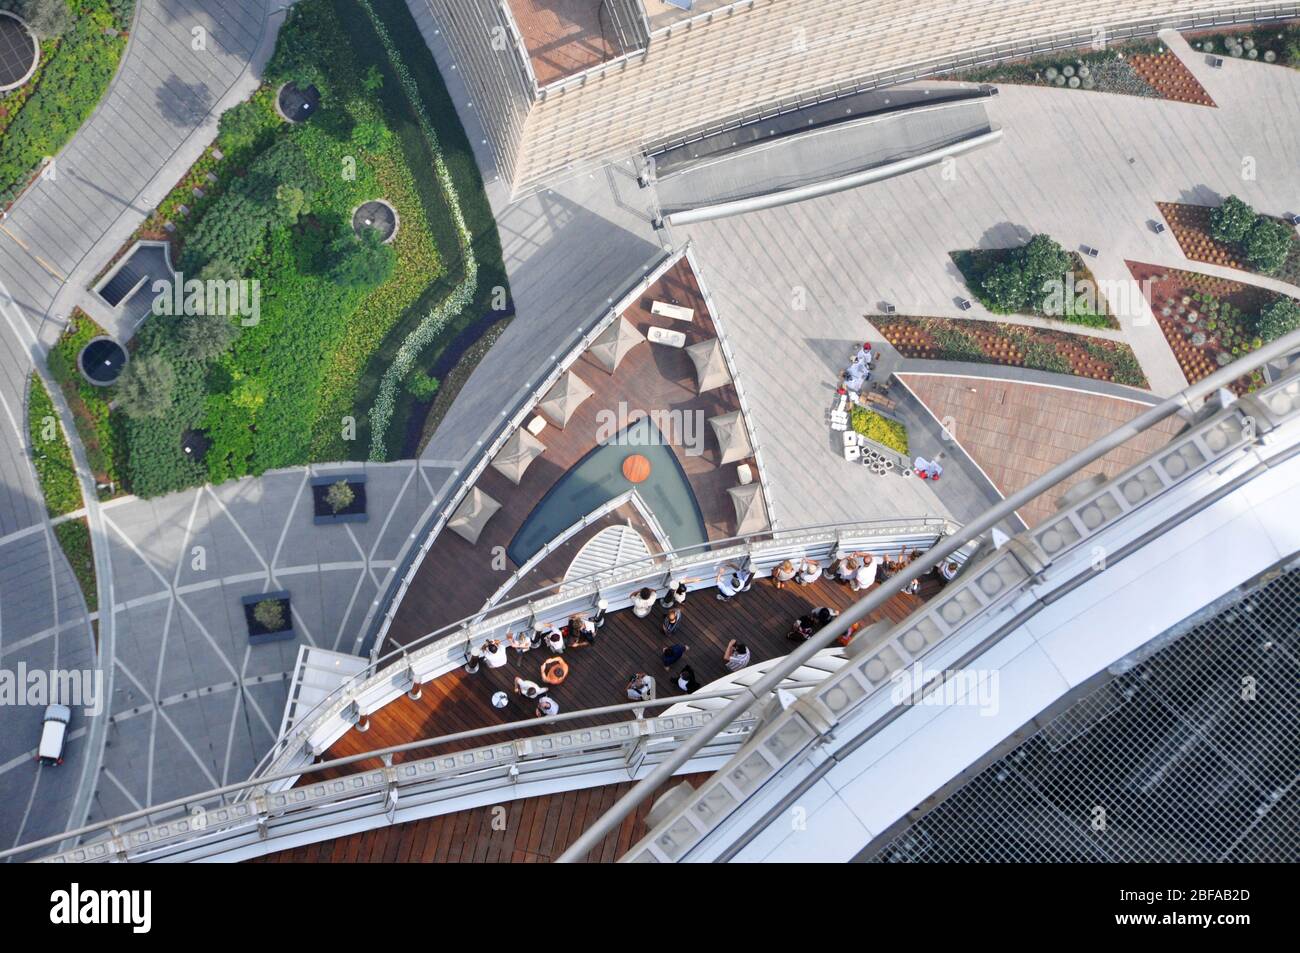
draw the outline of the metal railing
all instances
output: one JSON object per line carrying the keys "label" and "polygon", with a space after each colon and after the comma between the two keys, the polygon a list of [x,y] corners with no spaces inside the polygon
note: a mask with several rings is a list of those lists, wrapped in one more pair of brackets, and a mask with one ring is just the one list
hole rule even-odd
{"label": "metal railing", "polygon": [[614,826],[734,718],[738,718],[804,662],[907,585],[1015,511],[1139,433],[1179,412],[1193,413],[1194,424],[1142,462],[1100,485],[1086,480],[1063,497],[1056,515],[967,567],[961,578],[902,623],[862,642],[854,661],[789,709],[769,720],[733,760],[697,791],[680,797],[628,856],[632,860],[671,861],[682,859],[766,783],[861,707],[901,669],[920,660],[975,619],[986,618],[1019,599],[1037,600],[1031,589],[1051,565],[1138,510],[1212,469],[1220,470],[1251,453],[1282,425],[1300,416],[1300,371],[1230,404],[1216,413],[1197,413],[1194,403],[1261,365],[1300,347],[1298,330],[1225,367],[1149,409],[1015,493],[893,576],[798,648],[750,688],[750,697],[739,697],[717,712],[717,718],[647,775],[563,853],[561,861],[580,860]]}

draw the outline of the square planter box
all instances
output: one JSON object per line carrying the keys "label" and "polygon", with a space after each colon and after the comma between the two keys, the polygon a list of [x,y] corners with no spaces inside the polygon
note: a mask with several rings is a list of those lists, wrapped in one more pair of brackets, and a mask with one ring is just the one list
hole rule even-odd
{"label": "square planter box", "polygon": [[[310,482],[313,501],[313,522],[318,525],[336,523],[365,522],[369,519],[366,510],[365,473],[341,474],[313,477]],[[335,514],[326,498],[329,487],[341,480],[346,482],[353,491],[355,500],[346,508]]]}
{"label": "square planter box", "polygon": [[[250,644],[259,644],[276,641],[295,639],[290,604],[290,594],[286,591],[274,591],[244,596],[241,600],[248,630]],[[257,603],[268,600],[275,600],[283,603],[285,627],[277,631],[266,630],[254,617],[254,608]]]}

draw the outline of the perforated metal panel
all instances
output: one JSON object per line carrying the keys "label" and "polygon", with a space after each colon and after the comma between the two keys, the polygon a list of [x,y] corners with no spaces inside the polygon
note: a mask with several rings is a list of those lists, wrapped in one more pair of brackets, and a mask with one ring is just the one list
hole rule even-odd
{"label": "perforated metal panel", "polygon": [[873,862],[1080,862],[1295,862],[1300,854],[1300,570],[1294,568],[1243,595],[1136,666],[1083,696],[1018,746],[951,793],[933,809],[882,843],[873,843],[858,859]]}

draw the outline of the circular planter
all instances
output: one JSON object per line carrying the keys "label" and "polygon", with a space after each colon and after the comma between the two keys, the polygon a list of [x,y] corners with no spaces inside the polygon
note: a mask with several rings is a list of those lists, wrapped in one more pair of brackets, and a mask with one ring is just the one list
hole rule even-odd
{"label": "circular planter", "polygon": [[355,233],[359,236],[368,228],[379,232],[384,244],[388,244],[394,239],[400,224],[398,213],[392,205],[383,199],[376,199],[361,204],[352,212],[352,225]]}
{"label": "circular planter", "polygon": [[29,80],[39,64],[40,49],[39,44],[34,34],[24,21],[14,14],[6,11],[0,11],[0,92],[18,88]]}
{"label": "circular planter", "polygon": [[275,101],[276,109],[280,116],[288,122],[297,123],[305,121],[315,114],[321,102],[321,95],[316,86],[312,85],[303,90],[291,81],[281,86],[277,93]]}
{"label": "circular planter", "polygon": [[113,339],[105,335],[93,339],[84,346],[78,355],[78,368],[87,381],[95,386],[110,386],[118,379],[128,360],[128,355],[124,348]]}

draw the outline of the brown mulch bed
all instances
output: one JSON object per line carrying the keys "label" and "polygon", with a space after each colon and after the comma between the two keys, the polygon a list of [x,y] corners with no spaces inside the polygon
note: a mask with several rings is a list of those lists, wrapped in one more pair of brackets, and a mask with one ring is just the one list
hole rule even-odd
{"label": "brown mulch bed", "polygon": [[[1213,207],[1181,203],[1157,202],[1158,207],[1177,240],[1184,255],[1189,259],[1255,273],[1261,273],[1248,262],[1237,247],[1217,240],[1211,235],[1211,217]],[[1294,283],[1300,278],[1300,240],[1293,240],[1292,249],[1287,261],[1273,277]]]}
{"label": "brown mulch bed", "polygon": [[1135,53],[1127,59],[1138,75],[1158,91],[1162,97],[1169,100],[1213,107],[1216,105],[1205,89],[1175,54],[1167,51],[1160,53]]}

